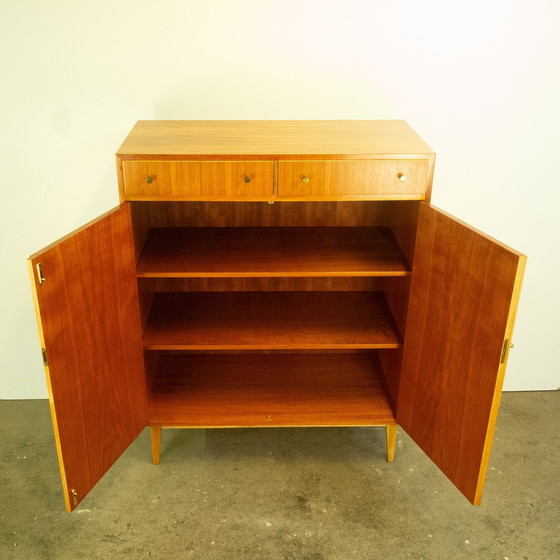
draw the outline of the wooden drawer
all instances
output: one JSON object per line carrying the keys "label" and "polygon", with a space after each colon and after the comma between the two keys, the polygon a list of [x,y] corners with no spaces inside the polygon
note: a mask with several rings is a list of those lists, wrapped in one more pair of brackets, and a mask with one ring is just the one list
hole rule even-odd
{"label": "wooden drawer", "polygon": [[159,198],[184,199],[238,199],[270,197],[273,191],[273,162],[243,162],[173,161],[125,161],[122,166],[123,174],[124,198],[129,200]]}
{"label": "wooden drawer", "polygon": [[321,198],[326,197],[364,197],[424,199],[427,187],[429,164],[429,159],[384,159],[379,160],[315,161],[284,161],[278,163],[278,196],[283,197]]}

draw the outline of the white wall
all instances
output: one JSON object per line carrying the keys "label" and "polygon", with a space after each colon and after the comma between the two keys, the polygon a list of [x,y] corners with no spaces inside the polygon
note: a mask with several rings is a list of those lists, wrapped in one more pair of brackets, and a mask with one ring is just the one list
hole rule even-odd
{"label": "white wall", "polygon": [[560,310],[558,294],[560,236],[559,232],[560,64],[559,3],[554,0],[473,0],[461,3],[447,1],[257,0],[91,0],[20,0],[2,3],[0,10],[0,152],[2,179],[1,229],[0,398],[38,398],[46,394],[25,261],[28,255],[118,203],[113,154],[136,119],[350,119],[403,118],[413,126],[438,153],[433,203],[530,255],[506,384],[508,390],[559,388],[560,346],[556,332]]}

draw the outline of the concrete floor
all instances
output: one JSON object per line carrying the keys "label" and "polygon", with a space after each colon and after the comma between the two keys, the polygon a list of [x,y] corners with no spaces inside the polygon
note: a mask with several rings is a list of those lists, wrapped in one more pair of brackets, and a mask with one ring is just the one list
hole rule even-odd
{"label": "concrete floor", "polygon": [[384,459],[384,430],[376,428],[316,429],[170,430],[163,433],[161,466],[151,465],[149,435],[146,429],[72,515],[65,513],[47,401],[0,401],[0,559],[50,559],[234,559],[329,560],[364,559],[548,559],[560,558],[560,392],[542,393],[508,393],[504,395],[482,506],[472,507],[400,429],[398,439],[396,461],[390,465]]}

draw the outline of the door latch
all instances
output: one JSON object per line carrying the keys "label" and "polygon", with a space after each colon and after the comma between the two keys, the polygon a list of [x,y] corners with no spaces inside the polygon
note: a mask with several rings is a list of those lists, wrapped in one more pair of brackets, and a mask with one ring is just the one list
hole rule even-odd
{"label": "door latch", "polygon": [[501,359],[500,364],[503,364],[505,362],[508,352],[509,347],[510,349],[510,343],[509,339],[505,339],[502,350]]}
{"label": "door latch", "polygon": [[38,283],[41,284],[45,282],[45,278],[43,275],[42,266],[42,262],[41,264],[40,262],[36,264],[36,268]]}

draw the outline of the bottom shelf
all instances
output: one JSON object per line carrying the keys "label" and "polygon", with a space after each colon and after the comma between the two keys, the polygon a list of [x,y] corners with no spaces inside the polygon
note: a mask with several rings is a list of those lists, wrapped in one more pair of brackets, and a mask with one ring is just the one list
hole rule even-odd
{"label": "bottom shelf", "polygon": [[201,427],[354,426],[381,425],[395,422],[394,412],[389,399],[379,361],[375,353],[232,354],[194,354],[162,352],[156,377],[148,395],[148,423],[166,426]]}

